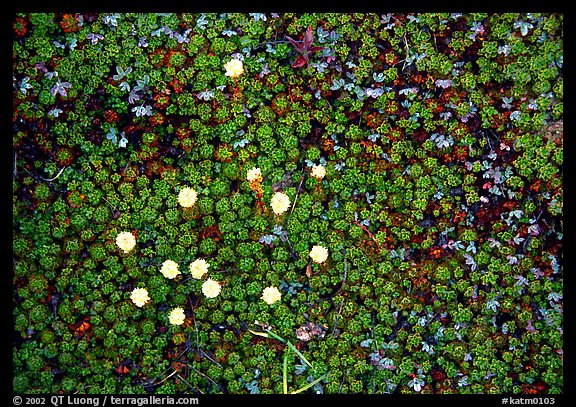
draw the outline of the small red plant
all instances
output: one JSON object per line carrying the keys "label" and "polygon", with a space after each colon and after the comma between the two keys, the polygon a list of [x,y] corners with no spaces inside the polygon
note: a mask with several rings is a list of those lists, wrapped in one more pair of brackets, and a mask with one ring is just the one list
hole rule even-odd
{"label": "small red plant", "polygon": [[287,36],[287,38],[294,48],[299,54],[297,58],[291,65],[292,68],[299,68],[305,65],[308,67],[310,66],[309,57],[324,47],[318,46],[313,46],[312,44],[314,39],[313,32],[312,28],[309,26],[302,41],[298,42],[291,38]]}
{"label": "small red plant", "polygon": [[27,21],[23,18],[19,17],[17,18],[16,18],[13,24],[13,28],[14,32],[18,37],[22,37],[26,35],[27,31]]}
{"label": "small red plant", "polygon": [[61,21],[60,20],[60,25],[63,31],[67,33],[72,32],[76,32],[80,30],[80,26],[78,18],[78,14],[64,14]]}

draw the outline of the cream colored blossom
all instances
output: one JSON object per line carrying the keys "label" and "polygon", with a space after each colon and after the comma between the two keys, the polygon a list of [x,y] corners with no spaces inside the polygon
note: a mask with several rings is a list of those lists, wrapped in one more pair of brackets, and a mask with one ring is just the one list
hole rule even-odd
{"label": "cream colored blossom", "polygon": [[135,288],[132,292],[130,296],[131,299],[134,304],[139,307],[142,307],[151,300],[146,289],[142,288]]}
{"label": "cream colored blossom", "polygon": [[281,294],[277,287],[271,286],[268,287],[264,288],[261,299],[262,298],[268,305],[271,305],[281,299]]}
{"label": "cream colored blossom", "polygon": [[166,260],[162,265],[160,272],[161,270],[161,272],[164,276],[165,277],[169,279],[173,279],[178,275],[181,273],[178,268],[178,264],[175,262],[171,260]]}
{"label": "cream colored blossom", "polygon": [[237,77],[244,73],[243,62],[240,60],[236,59],[232,59],[223,66],[226,70],[226,71],[225,75],[228,76],[233,77]]}
{"label": "cream colored blossom", "polygon": [[193,206],[197,200],[197,196],[198,196],[197,192],[192,188],[188,187],[185,187],[179,191],[178,201],[181,206],[187,208]]}
{"label": "cream colored blossom", "polygon": [[320,180],[325,177],[326,171],[326,170],[324,166],[320,165],[315,165],[312,167],[311,176]]}
{"label": "cream colored blossom", "polygon": [[193,277],[197,279],[201,279],[203,275],[207,273],[208,271],[209,263],[207,262],[203,259],[196,259],[190,266],[190,272],[192,276]]}
{"label": "cream colored blossom", "polygon": [[214,298],[218,296],[220,294],[221,288],[219,282],[214,280],[210,278],[209,278],[203,283],[202,287],[202,291],[206,297],[210,298]]}
{"label": "cream colored blossom", "polygon": [[312,249],[309,254],[313,261],[319,264],[325,262],[328,257],[328,251],[325,247],[316,245],[312,247]]}
{"label": "cream colored blossom", "polygon": [[182,308],[178,307],[172,310],[169,315],[169,322],[174,325],[180,325],[184,323],[185,317],[184,311]]}
{"label": "cream colored blossom", "polygon": [[290,205],[290,201],[289,197],[285,194],[281,192],[276,192],[272,198],[270,204],[273,210],[276,215],[280,215],[287,211]]}
{"label": "cream colored blossom", "polygon": [[122,232],[120,233],[119,233],[116,239],[116,244],[126,253],[127,253],[132,250],[135,246],[136,242],[136,238],[135,237],[132,233],[128,232]]}
{"label": "cream colored blossom", "polygon": [[248,171],[247,176],[247,180],[250,182],[262,182],[262,176],[260,168],[254,167]]}

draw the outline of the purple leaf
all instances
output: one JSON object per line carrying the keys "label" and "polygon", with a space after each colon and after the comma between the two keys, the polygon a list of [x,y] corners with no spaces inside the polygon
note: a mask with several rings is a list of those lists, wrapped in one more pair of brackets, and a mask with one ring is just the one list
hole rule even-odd
{"label": "purple leaf", "polygon": [[314,39],[313,35],[313,31],[311,27],[309,25],[308,28],[305,34],[303,41],[303,45],[307,48],[311,45],[312,45]]}
{"label": "purple leaf", "polygon": [[302,55],[298,55],[297,59],[292,63],[291,67],[294,68],[298,68],[302,67],[308,63],[308,59],[307,56]]}

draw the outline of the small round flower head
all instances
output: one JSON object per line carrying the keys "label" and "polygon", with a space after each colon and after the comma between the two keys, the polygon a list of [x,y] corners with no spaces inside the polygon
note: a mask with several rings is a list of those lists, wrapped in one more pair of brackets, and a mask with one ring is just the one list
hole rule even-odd
{"label": "small round flower head", "polygon": [[180,325],[184,323],[185,317],[184,311],[182,308],[178,307],[172,310],[169,315],[169,322],[174,325]]}
{"label": "small round flower head", "polygon": [[178,275],[180,274],[177,263],[171,260],[166,260],[162,265],[160,272],[161,270],[161,272],[164,276],[165,277],[169,279],[173,279]]}
{"label": "small round flower head", "polygon": [[328,257],[328,251],[325,247],[316,245],[317,246],[313,246],[309,254],[313,261],[319,264],[325,262]]}
{"label": "small round flower head", "polygon": [[242,61],[237,59],[232,59],[223,66],[226,70],[225,76],[226,75],[227,76],[234,77],[232,78],[237,77],[243,74],[244,70]]}
{"label": "small round flower head", "polygon": [[151,300],[146,289],[142,288],[135,288],[132,292],[130,296],[131,299],[134,304],[139,307],[142,307]]}
{"label": "small round flower head", "polygon": [[217,297],[220,293],[221,289],[219,282],[214,280],[210,278],[209,278],[203,283],[202,287],[202,291],[204,295],[208,298],[213,298]]}
{"label": "small round flower head", "polygon": [[184,187],[186,188],[181,189],[179,193],[178,200],[179,204],[183,207],[187,208],[193,206],[197,200],[197,193],[194,189],[189,187]]}
{"label": "small round flower head", "polygon": [[250,182],[262,182],[262,176],[260,168],[254,167],[248,171],[247,176],[247,180]]}
{"label": "small round flower head", "polygon": [[209,263],[207,262],[203,259],[196,259],[190,266],[190,272],[192,276],[193,277],[197,279],[201,279],[203,275],[207,273],[208,271]]}
{"label": "small round flower head", "polygon": [[290,201],[289,197],[285,194],[281,192],[276,192],[274,196],[272,197],[270,205],[276,215],[280,215],[287,211],[290,205]]}
{"label": "small round flower head", "polygon": [[326,171],[326,170],[324,166],[320,165],[313,165],[311,172],[311,176],[320,180],[325,177]]}
{"label": "small round flower head", "polygon": [[268,305],[271,305],[281,299],[281,294],[277,287],[271,286],[268,287],[264,288],[261,299],[262,298]]}
{"label": "small round flower head", "polygon": [[125,252],[123,253],[127,253],[130,251],[135,247],[136,241],[136,240],[133,234],[129,232],[122,232],[120,233],[119,233],[116,239],[116,244]]}

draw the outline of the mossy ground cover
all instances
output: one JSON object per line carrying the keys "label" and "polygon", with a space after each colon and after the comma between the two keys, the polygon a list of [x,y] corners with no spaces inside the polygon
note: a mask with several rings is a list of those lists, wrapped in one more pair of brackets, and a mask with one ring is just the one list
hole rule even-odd
{"label": "mossy ground cover", "polygon": [[[13,384],[15,393],[278,393],[298,391],[313,393],[560,393],[563,389],[563,269],[562,265],[563,201],[563,15],[554,14],[58,14],[16,14],[13,23]],[[290,199],[286,211],[276,215],[269,204],[278,191]],[[125,253],[115,242],[121,231],[134,235],[135,247]],[[193,205],[185,209],[178,198],[185,187],[197,192]],[[160,270],[167,259],[176,262],[181,273],[169,279]],[[194,276],[189,267],[198,258],[209,263],[207,274]],[[315,245],[329,250],[327,260],[317,264],[309,255]],[[130,296],[136,288],[145,288],[150,298],[140,308]],[[221,292],[207,296],[203,286],[208,278],[218,283]],[[181,307],[185,322],[176,326],[171,311]],[[259,182],[246,179],[253,167],[261,170]],[[277,288],[281,299],[269,305],[276,292],[263,293],[266,287]],[[238,71],[231,73],[224,67],[232,60]]]}

